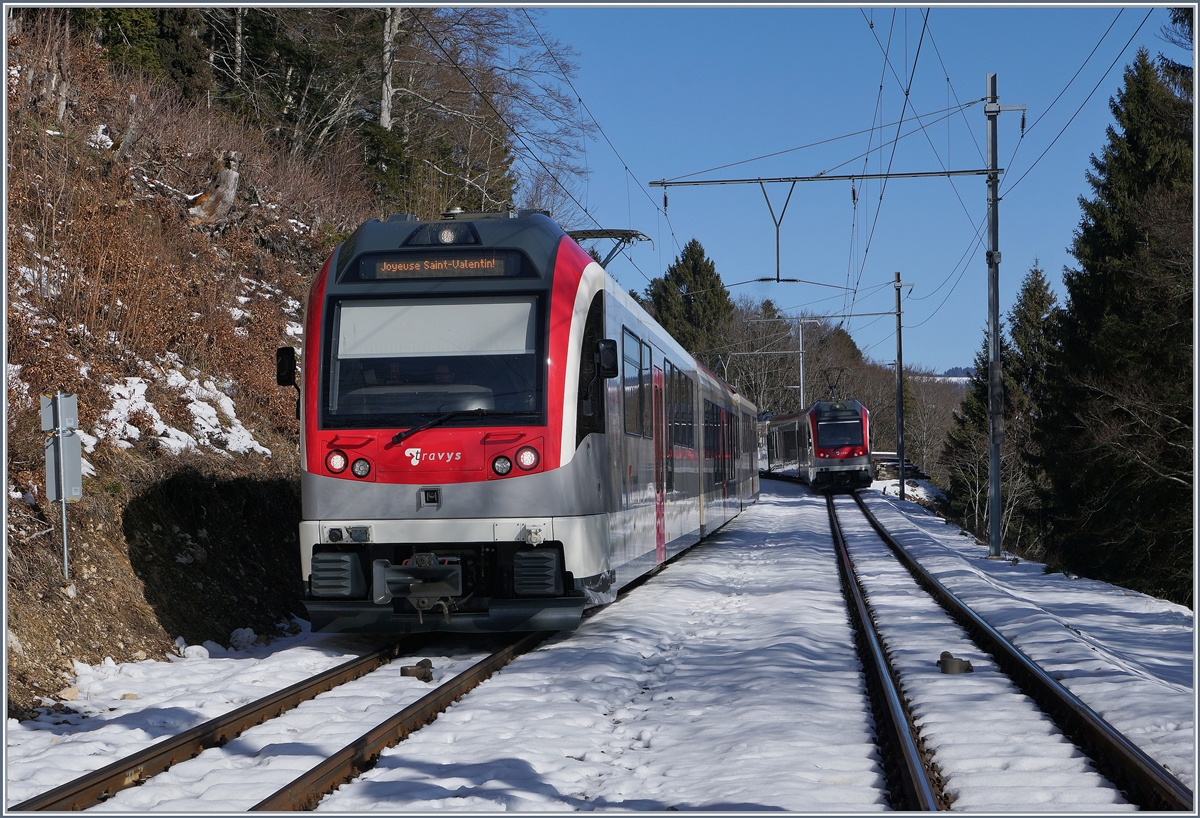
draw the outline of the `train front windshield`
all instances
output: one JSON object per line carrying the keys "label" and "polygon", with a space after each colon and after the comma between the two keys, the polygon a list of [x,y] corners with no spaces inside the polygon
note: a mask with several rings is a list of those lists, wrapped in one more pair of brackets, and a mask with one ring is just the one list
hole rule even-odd
{"label": "train front windshield", "polygon": [[537,295],[505,295],[497,297],[343,300],[334,307],[324,372],[323,425],[327,428],[409,427],[455,411],[479,412],[449,419],[446,425],[542,425],[545,419],[542,297]]}
{"label": "train front windshield", "polygon": [[863,433],[861,420],[856,418],[855,420],[817,421],[817,445],[821,448],[837,448],[863,445]]}

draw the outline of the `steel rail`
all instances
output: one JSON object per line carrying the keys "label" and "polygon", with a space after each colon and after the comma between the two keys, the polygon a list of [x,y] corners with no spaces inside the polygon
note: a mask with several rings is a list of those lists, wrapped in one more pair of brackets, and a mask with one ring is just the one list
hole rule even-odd
{"label": "steel rail", "polygon": [[1193,792],[1056,680],[964,603],[913,558],[880,523],[856,491],[855,501],[876,532],[914,576],[972,635],[984,650],[990,653],[1000,667],[1021,686],[1073,741],[1084,744],[1105,768],[1101,771],[1125,792],[1126,797],[1144,809],[1194,812]]}
{"label": "steel rail", "polygon": [[456,700],[482,682],[517,656],[533,648],[553,633],[544,631],[530,633],[504,647],[446,682],[357,739],[284,787],[252,807],[252,811],[304,811],[313,809],[322,797],[373,765],[381,752],[432,721]]}
{"label": "steel rail", "polygon": [[192,758],[209,748],[223,745],[247,729],[294,708],[299,704],[335,687],[358,678],[390,661],[415,639],[391,643],[206,722],[12,807],[13,811],[59,811],[87,809],[111,797],[121,790],[139,784],[178,763]]}
{"label": "steel rail", "polygon": [[902,762],[897,769],[908,808],[923,811],[938,811],[938,799],[921,758],[921,753],[912,734],[909,717],[893,679],[888,661],[875,627],[871,611],[847,548],[835,511],[832,495],[827,494],[826,498],[831,530],[847,594],[851,599],[866,649],[866,658],[870,667],[866,669],[877,683],[887,711],[886,718],[880,718],[885,714],[876,714],[878,728],[886,727],[891,740],[899,751]]}

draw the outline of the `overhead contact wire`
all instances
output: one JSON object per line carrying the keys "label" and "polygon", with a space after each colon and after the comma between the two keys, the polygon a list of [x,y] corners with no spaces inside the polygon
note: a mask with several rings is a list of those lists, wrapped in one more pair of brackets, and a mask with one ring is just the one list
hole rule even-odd
{"label": "overhead contact wire", "polygon": [[580,105],[594,123],[608,145],[621,163],[627,177],[631,177],[652,205],[666,219],[675,247],[680,248],[678,240],[668,214],[658,204],[629,168],[626,162],[617,149],[572,82],[569,76],[557,58],[549,48],[543,36],[532,19],[527,9],[522,8],[523,13],[567,84],[575,95]]}
{"label": "overhead contact wire", "polygon": [[[904,114],[910,101],[910,93],[921,51],[928,20],[926,16],[923,25],[916,52],[914,56],[912,71],[908,79],[902,106],[901,124],[904,120]],[[867,257],[882,207],[877,207],[875,215],[867,240],[867,244],[864,250],[863,261],[855,286],[855,294],[851,299],[851,308],[847,312],[852,313],[858,290],[865,267]],[[900,126],[898,126],[897,139],[893,141],[892,151],[888,163],[887,173],[890,173],[898,143]],[[885,176],[882,183],[879,198],[880,206],[886,190],[888,180]],[[885,55],[885,60],[891,65]]]}
{"label": "overhead contact wire", "polygon": [[1118,53],[1106,71],[1068,121],[1045,149],[1033,163],[1012,185],[1005,188],[1004,193],[1008,193],[1019,185],[1056,143],[1086,105],[1099,87],[1103,83],[1151,15],[1155,9],[1151,9]]}

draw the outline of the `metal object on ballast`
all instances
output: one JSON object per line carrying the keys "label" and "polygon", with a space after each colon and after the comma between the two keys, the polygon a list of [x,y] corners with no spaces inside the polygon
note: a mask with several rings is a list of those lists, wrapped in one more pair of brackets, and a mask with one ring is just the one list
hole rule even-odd
{"label": "metal object on ballast", "polygon": [[936,663],[943,674],[952,674],[973,673],[973,668],[970,661],[954,657],[949,651],[944,651],[939,659]]}

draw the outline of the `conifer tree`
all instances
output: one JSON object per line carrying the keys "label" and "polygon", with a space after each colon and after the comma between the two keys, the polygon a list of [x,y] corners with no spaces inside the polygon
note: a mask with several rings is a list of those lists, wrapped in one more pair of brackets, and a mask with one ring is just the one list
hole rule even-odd
{"label": "conifer tree", "polygon": [[[963,400],[956,412],[939,459],[948,479],[947,493],[951,502],[951,513],[968,530],[980,537],[987,537],[989,521],[989,437],[988,398],[988,360],[986,333],[974,361],[974,371],[970,378]],[[1006,433],[1011,435],[1012,395],[1018,391],[1011,377],[1012,349],[1002,331],[1000,356],[1004,380]],[[1002,447],[1001,497],[1009,506],[1014,498],[1014,477],[1020,473],[1015,468],[1011,445]],[[1007,526],[1002,526],[1006,547],[1017,547],[1006,540]],[[1012,514],[1005,514],[1006,522],[1011,519]]]}
{"label": "conifer tree", "polygon": [[[1008,333],[1002,332],[1000,354],[1004,378],[1004,416],[1005,438],[1001,445],[1002,540],[1005,548],[1035,559],[1043,556],[1041,498],[1044,482],[1033,434],[1045,392],[1046,359],[1049,353],[1049,330],[1056,299],[1036,261],[1022,282],[1021,289],[1005,323]],[[974,533],[983,538],[988,531],[989,436],[986,336],[975,358],[975,369],[940,458],[948,473],[952,512]]]}
{"label": "conifer tree", "polygon": [[1115,121],[1100,157],[1093,156],[1087,179],[1094,197],[1080,200],[1083,216],[1071,249],[1080,267],[1064,271],[1068,302],[1056,316],[1056,347],[1051,357],[1035,442],[1040,446],[1039,464],[1048,478],[1047,509],[1052,564],[1190,605],[1192,596],[1192,224],[1192,112],[1189,94],[1182,97],[1142,50],[1125,72],[1123,86],[1110,104]]}
{"label": "conifer tree", "polygon": [[663,327],[688,351],[710,367],[714,366],[719,353],[724,347],[720,337],[734,313],[734,305],[716,270],[714,262],[707,257],[700,242],[693,237],[684,247],[679,255],[668,267],[664,276],[652,280],[640,301]]}

